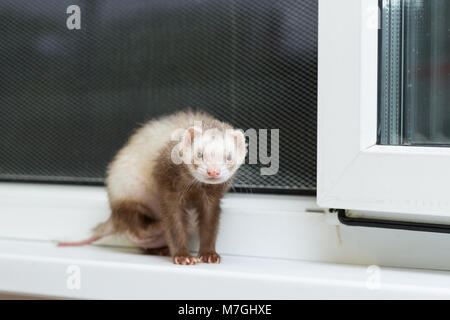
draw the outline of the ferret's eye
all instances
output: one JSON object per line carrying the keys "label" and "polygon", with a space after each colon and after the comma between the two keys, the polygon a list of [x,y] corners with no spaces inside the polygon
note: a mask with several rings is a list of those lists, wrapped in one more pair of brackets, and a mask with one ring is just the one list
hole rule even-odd
{"label": "ferret's eye", "polygon": [[197,158],[201,159],[203,157],[203,153],[202,152],[198,152],[197,154]]}
{"label": "ferret's eye", "polygon": [[226,159],[228,161],[232,161],[232,156],[233,155],[229,154]]}

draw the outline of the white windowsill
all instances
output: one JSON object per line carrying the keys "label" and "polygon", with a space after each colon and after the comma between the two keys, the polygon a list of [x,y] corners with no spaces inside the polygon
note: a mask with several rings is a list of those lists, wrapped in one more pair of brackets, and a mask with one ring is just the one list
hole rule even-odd
{"label": "white windowsill", "polygon": [[[109,238],[101,242],[102,246],[93,246],[78,248],[57,248],[51,240],[77,240],[89,236],[91,228],[108,217],[109,213],[104,187],[0,183],[0,273],[0,293],[63,297],[98,298],[231,298],[355,298],[376,297],[450,297],[446,287],[450,288],[447,272],[433,271],[415,271],[404,268],[450,270],[450,235],[394,230],[350,227],[339,224],[335,214],[326,213],[318,208],[313,197],[242,194],[228,194],[224,200],[217,250],[224,257],[221,265],[198,265],[191,267],[174,266],[168,258],[143,255],[122,238]],[[367,290],[365,282],[371,274],[366,274],[369,264],[399,269],[382,269],[382,291]],[[82,273],[82,290],[74,291],[66,289],[66,267],[73,264],[80,266]],[[197,249],[194,239],[192,249]]]}
{"label": "white windowsill", "polygon": [[[222,265],[175,266],[165,257],[154,257],[141,254],[132,249],[91,246],[79,248],[58,248],[49,242],[40,242],[9,240],[0,240],[0,291],[11,294],[68,298],[107,299],[329,299],[352,298],[360,299],[379,298],[450,298],[450,279],[447,272],[381,268],[380,275],[381,285],[379,289],[369,289],[370,281],[366,267],[305,262],[289,260],[224,256]],[[80,290],[67,289],[67,268],[73,265],[78,266],[80,271]]]}

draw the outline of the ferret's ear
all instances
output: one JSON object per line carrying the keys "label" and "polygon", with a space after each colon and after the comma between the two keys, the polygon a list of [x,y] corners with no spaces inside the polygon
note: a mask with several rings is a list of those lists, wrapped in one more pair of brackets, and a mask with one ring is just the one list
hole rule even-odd
{"label": "ferret's ear", "polygon": [[231,134],[234,138],[236,142],[236,145],[239,147],[245,146],[245,136],[243,131],[241,130],[233,130],[231,133]]}
{"label": "ferret's ear", "polygon": [[202,132],[201,128],[194,126],[187,129],[183,140],[185,145],[186,146],[190,146],[194,141],[197,138],[202,134]]}

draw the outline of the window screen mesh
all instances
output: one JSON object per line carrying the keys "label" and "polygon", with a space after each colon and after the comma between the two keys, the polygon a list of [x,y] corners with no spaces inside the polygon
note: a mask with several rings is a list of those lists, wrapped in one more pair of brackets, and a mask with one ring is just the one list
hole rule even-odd
{"label": "window screen mesh", "polygon": [[[107,164],[137,126],[149,119],[188,107],[205,110],[217,117],[245,130],[249,128],[280,129],[280,169],[276,176],[260,176],[258,165],[245,165],[235,183],[235,187],[255,190],[314,191],[316,182],[317,0],[225,0],[84,0],[2,0],[0,6],[0,180],[57,181],[80,183],[102,183]],[[79,5],[81,12],[81,30],[68,30],[66,8],[74,4]]]}

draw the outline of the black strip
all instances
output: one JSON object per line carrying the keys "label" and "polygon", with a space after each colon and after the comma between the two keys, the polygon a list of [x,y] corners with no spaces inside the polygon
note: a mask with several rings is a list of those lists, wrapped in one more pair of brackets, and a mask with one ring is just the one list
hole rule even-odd
{"label": "black strip", "polygon": [[[60,314],[71,309],[71,314],[80,319],[86,316],[86,310],[83,306],[88,306],[90,314],[104,318],[113,318],[129,316],[129,310],[136,310],[144,313],[150,311],[156,315],[163,314],[165,319],[282,319],[291,318],[293,314],[298,314],[299,310],[313,314],[325,307],[330,309],[344,307],[354,310],[358,307],[370,310],[372,315],[380,318],[384,316],[387,308],[392,315],[405,317],[417,311],[419,302],[413,301],[414,305],[411,309],[408,301],[344,301],[337,293],[333,296],[337,301],[291,300],[169,300],[121,300],[108,301],[104,300],[69,300],[57,301],[53,300],[23,301],[11,300],[0,301],[1,311],[10,309],[13,314],[34,316],[37,312],[50,314],[48,310],[57,311],[52,314]],[[198,308],[207,308],[212,308],[209,318]],[[440,308],[434,303],[432,309],[446,311],[446,305],[442,304]],[[361,318],[353,314],[349,314],[351,320]],[[375,292],[369,296],[377,298],[377,293]],[[189,314],[188,311],[195,312],[195,314]],[[194,307],[196,311],[189,310]],[[123,297],[128,296],[123,293]]]}
{"label": "black strip", "polygon": [[316,196],[316,190],[304,189],[289,189],[285,188],[261,187],[234,187],[230,189],[230,193],[255,194],[264,194],[285,195],[308,196]]}
{"label": "black strip", "polygon": [[359,227],[381,228],[386,229],[390,229],[403,230],[424,232],[439,233],[445,233],[450,234],[450,225],[440,224],[435,224],[415,222],[396,221],[392,220],[386,220],[367,218],[358,218],[348,217],[346,214],[346,210],[339,209],[334,211],[338,213],[338,218],[341,223],[345,225]]}
{"label": "black strip", "polygon": [[83,178],[59,178],[55,177],[49,178],[40,177],[35,179],[27,178],[16,177],[10,178],[4,178],[0,178],[0,182],[21,183],[37,184],[60,185],[72,185],[95,186],[105,186],[103,179],[96,180],[90,179],[83,180]]}

